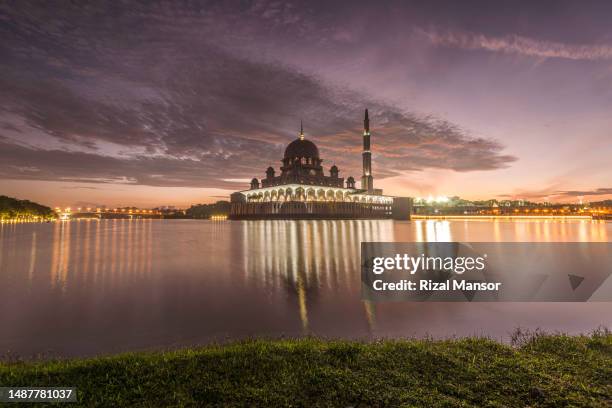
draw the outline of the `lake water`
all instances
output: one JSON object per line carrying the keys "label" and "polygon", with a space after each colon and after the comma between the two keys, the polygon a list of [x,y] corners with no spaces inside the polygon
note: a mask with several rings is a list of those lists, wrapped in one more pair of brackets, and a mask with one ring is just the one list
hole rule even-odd
{"label": "lake water", "polygon": [[600,325],[611,327],[612,303],[371,303],[360,300],[360,241],[559,241],[608,242],[612,236],[612,222],[583,220],[456,220],[450,221],[420,220],[404,222],[385,220],[317,221],[232,221],[218,222],[191,220],[78,220],[45,224],[0,224],[0,355],[43,356],[65,356],[106,354],[124,351],[196,345],[252,336],[272,337],[310,335],[357,338],[487,335],[504,341],[516,326],[573,333],[590,331]]}

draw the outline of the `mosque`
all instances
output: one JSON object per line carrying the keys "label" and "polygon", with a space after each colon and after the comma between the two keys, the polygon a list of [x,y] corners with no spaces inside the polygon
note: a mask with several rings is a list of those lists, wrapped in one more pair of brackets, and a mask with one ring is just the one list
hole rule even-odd
{"label": "mosque", "polygon": [[356,187],[355,179],[350,176],[345,179],[340,176],[340,171],[336,165],[332,165],[329,170],[329,176],[325,174],[317,145],[304,137],[303,126],[300,127],[299,137],[286,147],[279,176],[273,167],[268,167],[262,180],[255,178],[251,180],[250,189],[233,193],[231,197],[230,219],[375,219],[379,218],[410,219],[411,201],[408,197],[395,197],[383,195],[382,190],[374,188],[371,161],[370,126],[368,112],[366,108],[364,121],[362,161],[363,169],[360,188]]}

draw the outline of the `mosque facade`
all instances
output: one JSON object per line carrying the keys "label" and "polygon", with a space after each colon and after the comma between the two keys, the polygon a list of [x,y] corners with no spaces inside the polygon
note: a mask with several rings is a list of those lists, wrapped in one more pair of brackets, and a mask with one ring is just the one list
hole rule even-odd
{"label": "mosque facade", "polygon": [[304,137],[303,126],[301,126],[299,136],[286,147],[278,175],[274,167],[268,167],[263,179],[252,178],[249,189],[236,192],[231,195],[231,203],[230,218],[235,219],[369,219],[384,218],[409,219],[411,203],[409,197],[395,197],[383,195],[382,189],[374,189],[372,170],[369,113],[365,109],[362,159],[363,169],[360,188],[356,187],[355,179],[350,176],[345,179],[340,176],[340,171],[336,165],[329,167],[329,173],[325,174],[318,148],[313,142]]}

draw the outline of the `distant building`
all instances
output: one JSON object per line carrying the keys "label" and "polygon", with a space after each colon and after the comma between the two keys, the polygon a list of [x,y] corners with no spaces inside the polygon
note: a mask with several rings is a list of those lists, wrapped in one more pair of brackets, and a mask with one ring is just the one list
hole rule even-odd
{"label": "distant building", "polygon": [[255,178],[251,180],[250,189],[233,193],[231,197],[230,217],[234,219],[267,219],[316,218],[339,219],[366,218],[388,218],[409,219],[411,202],[408,198],[385,196],[380,189],[374,189],[371,160],[369,115],[366,108],[364,121],[363,144],[363,174],[361,180],[361,188],[357,190],[354,177],[340,178],[340,171],[336,165],[329,167],[329,175],[325,174],[317,146],[312,141],[305,139],[302,125],[298,138],[290,143],[285,150],[279,176],[273,167],[268,167],[262,180]]}

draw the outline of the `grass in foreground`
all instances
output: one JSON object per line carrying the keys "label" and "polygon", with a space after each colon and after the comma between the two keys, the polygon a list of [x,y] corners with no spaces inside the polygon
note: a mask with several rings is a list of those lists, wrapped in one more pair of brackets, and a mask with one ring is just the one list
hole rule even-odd
{"label": "grass in foreground", "polygon": [[371,343],[309,339],[274,341],[257,340],[226,345],[167,352],[127,354],[93,359],[40,362],[0,363],[0,386],[77,386],[80,403],[71,406],[309,406],[481,406],[502,407],[547,406],[554,407],[568,406],[609,407],[612,403],[612,334],[606,331],[586,336],[540,335],[523,338],[519,346],[513,347],[485,339],[383,341]]}

